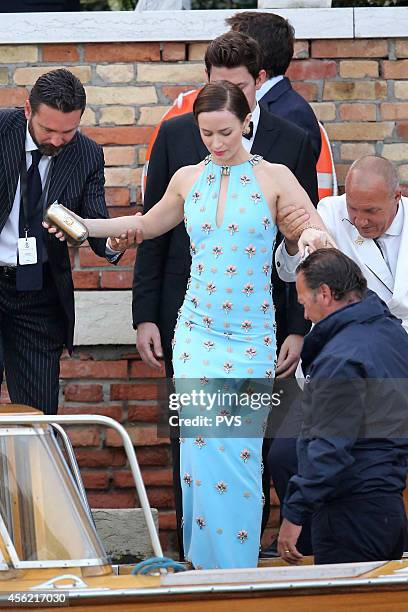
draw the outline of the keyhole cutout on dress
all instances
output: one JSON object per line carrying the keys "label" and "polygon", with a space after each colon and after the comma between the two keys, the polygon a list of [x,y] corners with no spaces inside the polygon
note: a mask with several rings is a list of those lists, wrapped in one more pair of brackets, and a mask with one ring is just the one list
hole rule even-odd
{"label": "keyhole cutout on dress", "polygon": [[223,224],[227,199],[230,175],[221,174],[220,183],[220,188],[218,196],[216,214],[216,225],[219,229]]}

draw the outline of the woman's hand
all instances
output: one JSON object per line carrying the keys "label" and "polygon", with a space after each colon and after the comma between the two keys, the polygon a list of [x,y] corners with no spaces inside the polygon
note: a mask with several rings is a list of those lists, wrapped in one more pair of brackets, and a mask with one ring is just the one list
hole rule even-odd
{"label": "woman's hand", "polygon": [[303,230],[298,241],[299,252],[303,258],[307,247],[309,253],[321,248],[337,248],[337,246],[333,239],[328,232],[317,228],[312,228],[310,227]]}

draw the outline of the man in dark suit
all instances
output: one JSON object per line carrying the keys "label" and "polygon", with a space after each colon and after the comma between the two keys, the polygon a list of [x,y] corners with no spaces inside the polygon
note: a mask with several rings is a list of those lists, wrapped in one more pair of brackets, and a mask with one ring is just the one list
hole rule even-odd
{"label": "man in dark suit", "polygon": [[321,147],[321,135],[317,119],[309,103],[293,89],[290,81],[285,75],[294,54],[295,31],[290,22],[277,14],[254,11],[245,11],[232,16],[225,21],[232,30],[247,34],[259,42],[263,55],[263,66],[267,75],[267,79],[257,92],[257,100],[271,112],[294,123],[303,129],[309,134],[316,162],[319,158]]}
{"label": "man in dark suit", "polygon": [[[303,130],[284,120],[270,114],[256,103],[256,91],[266,76],[262,66],[262,57],[258,43],[247,36],[236,32],[230,32],[210,42],[205,59],[207,75],[210,81],[227,80],[239,85],[247,97],[253,116],[253,133],[248,140],[243,138],[244,146],[253,153],[261,154],[267,161],[285,164],[292,170],[309,195],[313,202],[317,203],[317,183],[315,165],[308,136]],[[164,356],[167,377],[171,377],[173,372],[171,361],[172,354],[171,345],[178,310],[182,304],[190,272],[189,239],[182,223],[166,235],[144,242],[139,249],[135,269],[133,293],[133,322],[137,332],[137,346],[143,360],[153,367],[161,367],[158,358]],[[145,213],[161,199],[173,174],[181,167],[200,162],[208,153],[201,140],[198,128],[191,113],[164,122],[161,126],[151,154],[144,203]],[[285,341],[289,346],[291,337],[303,336],[308,329],[303,317],[302,309],[296,305],[296,299],[291,300],[292,308],[288,305],[286,285],[278,280],[274,272],[273,278],[274,298],[278,331],[278,346],[285,352]],[[182,547],[180,535],[181,507],[181,494],[179,474],[179,442],[173,440],[173,468],[180,551]],[[292,364],[287,362],[286,368],[291,368]]]}
{"label": "man in dark suit", "polygon": [[[68,70],[58,69],[43,75],[37,80],[23,109],[9,109],[0,111],[0,334],[2,338],[7,385],[12,402],[30,405],[52,415],[58,411],[59,373],[59,362],[64,343],[72,351],[74,323],[74,296],[70,262],[67,245],[46,232],[42,227],[43,209],[56,200],[85,217],[107,217],[104,193],[104,162],[102,148],[77,131],[86,101],[85,91],[80,81]],[[125,245],[93,239],[90,244],[95,253],[114,262],[120,257],[119,250]]]}

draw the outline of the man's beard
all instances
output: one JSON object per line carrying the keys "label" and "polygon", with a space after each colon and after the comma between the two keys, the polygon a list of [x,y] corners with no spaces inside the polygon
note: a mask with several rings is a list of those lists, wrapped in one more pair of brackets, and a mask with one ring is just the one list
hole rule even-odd
{"label": "man's beard", "polygon": [[40,144],[37,140],[35,136],[34,129],[33,130],[31,119],[28,123],[28,128],[31,136],[38,149],[42,155],[46,156],[55,157],[61,153],[61,151],[68,145],[63,145],[56,147],[51,144]]}

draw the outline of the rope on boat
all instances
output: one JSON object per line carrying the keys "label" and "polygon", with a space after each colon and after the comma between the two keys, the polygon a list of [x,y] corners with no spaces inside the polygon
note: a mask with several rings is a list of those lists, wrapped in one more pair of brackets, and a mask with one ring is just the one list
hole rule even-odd
{"label": "rope on boat", "polygon": [[170,558],[166,557],[152,557],[135,565],[131,572],[132,575],[150,575],[160,570],[161,569],[172,570],[176,573],[179,572],[186,571],[186,569],[182,564],[177,562]]}

